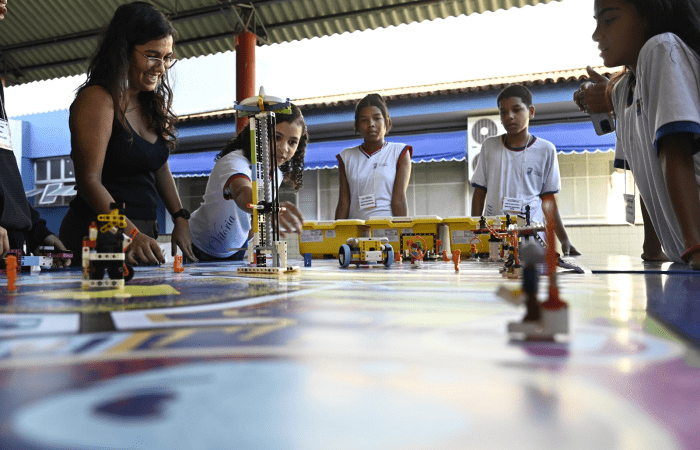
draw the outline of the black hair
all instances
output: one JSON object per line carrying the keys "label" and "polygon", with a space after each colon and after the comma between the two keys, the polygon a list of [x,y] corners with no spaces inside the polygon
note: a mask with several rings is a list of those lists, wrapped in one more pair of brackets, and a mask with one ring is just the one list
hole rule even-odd
{"label": "black hair", "polygon": [[[644,35],[645,41],[656,35],[668,32],[675,34],[700,56],[700,3],[696,0],[623,0],[632,5],[644,23],[639,25],[644,27]],[[606,95],[610,98],[615,85],[629,70],[625,66],[621,71],[612,76],[606,88]]]}
{"label": "black hair", "polygon": [[[94,85],[101,85],[110,92],[115,106],[115,113],[117,118],[128,131],[129,129],[125,120],[126,94],[129,82],[128,78],[131,56],[135,46],[171,36],[175,38],[177,33],[174,27],[163,13],[150,4],[140,1],[119,6],[101,38],[87,70],[87,80],[79,89]],[[173,94],[169,84],[167,69],[154,91],[141,91],[138,96],[143,112],[158,135],[163,137],[171,150],[175,147],[176,139],[175,123],[178,119],[172,110],[172,100]]]}
{"label": "black hair", "polygon": [[392,126],[391,118],[390,118],[387,105],[383,98],[378,93],[373,93],[367,95],[357,103],[355,110],[355,117],[354,128],[357,133],[360,113],[365,107],[373,106],[379,109],[384,119],[387,133],[388,133]]}
{"label": "black hair", "polygon": [[640,17],[644,20],[646,29],[645,37],[648,41],[651,37],[668,32],[675,34],[697,53],[700,54],[700,3],[696,0],[623,0],[633,5]]}
{"label": "black hair", "polygon": [[520,98],[523,103],[529,108],[533,105],[533,99],[531,91],[526,87],[522,85],[509,85],[500,92],[497,98],[497,106],[501,107],[500,104],[503,99],[515,97]]}
{"label": "black hair", "polygon": [[[296,122],[302,124],[302,133],[295,153],[292,158],[281,166],[280,169],[284,175],[284,181],[288,182],[296,192],[303,187],[303,176],[305,153],[309,137],[307,127],[302,113],[298,106],[291,104],[291,114],[279,113],[275,114],[277,123],[292,123]],[[230,139],[222,150],[215,158],[216,161],[235,150],[242,150],[247,159],[251,160],[250,124],[238,133],[235,137]]]}

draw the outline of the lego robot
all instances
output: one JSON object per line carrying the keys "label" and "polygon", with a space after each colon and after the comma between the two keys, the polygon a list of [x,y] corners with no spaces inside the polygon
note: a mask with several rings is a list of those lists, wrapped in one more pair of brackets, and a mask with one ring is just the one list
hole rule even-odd
{"label": "lego robot", "polygon": [[276,124],[275,113],[288,113],[292,110],[289,102],[276,97],[266,96],[262,86],[258,96],[246,99],[234,106],[239,117],[249,117],[251,138],[251,165],[253,170],[252,189],[252,203],[248,205],[253,211],[252,216],[253,239],[251,247],[248,252],[248,265],[237,269],[239,274],[275,274],[299,272],[299,266],[287,266],[287,242],[280,239],[279,220],[279,213],[283,210],[280,205],[278,191],[279,186],[275,132]]}
{"label": "lego robot", "polygon": [[394,260],[394,251],[392,246],[388,242],[388,238],[384,237],[370,237],[368,238],[348,238],[347,243],[340,246],[338,259],[341,267],[345,268],[352,264],[360,265],[363,264],[382,264],[387,267],[391,266]]}
{"label": "lego robot", "polygon": [[[121,214],[118,204],[114,203],[110,205],[111,210],[109,214],[98,214],[98,224],[92,223],[89,229],[89,234],[83,241],[82,265],[83,271],[82,287],[86,289],[98,287],[107,288],[123,288],[125,284],[133,278],[133,267],[125,262],[125,251],[130,244],[133,236],[127,236],[124,232],[126,225],[126,216]],[[103,279],[106,271],[108,279]]]}

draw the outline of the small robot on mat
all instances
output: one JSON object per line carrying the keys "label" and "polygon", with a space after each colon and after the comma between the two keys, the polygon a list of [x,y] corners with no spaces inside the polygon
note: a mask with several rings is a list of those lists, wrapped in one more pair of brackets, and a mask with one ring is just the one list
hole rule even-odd
{"label": "small robot on mat", "polygon": [[[132,240],[133,236],[127,236],[124,232],[126,225],[126,216],[120,213],[119,204],[111,203],[111,213],[98,215],[98,224],[92,223],[89,229],[89,235],[83,239],[83,255],[82,262],[83,272],[82,287],[86,289],[91,288],[123,288],[125,284],[133,278],[133,267],[125,263],[125,252]],[[109,279],[104,280],[105,270]]]}

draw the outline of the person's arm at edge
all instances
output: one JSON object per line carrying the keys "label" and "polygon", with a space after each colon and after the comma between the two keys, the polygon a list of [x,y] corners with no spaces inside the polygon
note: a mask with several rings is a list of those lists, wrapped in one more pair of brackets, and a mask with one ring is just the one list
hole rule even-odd
{"label": "person's arm at edge", "polygon": [[407,202],[406,193],[410,178],[412,167],[412,147],[407,145],[404,149],[397,164],[397,170],[393,188],[391,204],[392,216],[407,216],[409,211]]}
{"label": "person's arm at edge", "polygon": [[482,217],[483,213],[485,201],[487,191],[483,188],[479,186],[473,186],[472,200],[471,211],[471,217]]}
{"label": "person's arm at edge", "polygon": [[350,190],[343,162],[339,155],[337,157],[339,164],[338,168],[339,178],[339,193],[338,202],[335,214],[335,220],[347,219],[349,215],[350,203]]}
{"label": "person's arm at edge", "polygon": [[[700,245],[700,203],[694,169],[692,137],[691,133],[675,133],[660,138],[658,142],[659,156],[661,165],[672,206],[681,230],[685,250],[696,248]],[[687,261],[693,269],[700,270],[700,250],[696,250],[688,255]]]}
{"label": "person's arm at edge", "polygon": [[114,109],[112,97],[105,89],[99,86],[90,86],[80,92],[71,108],[70,121],[71,141],[72,147],[71,156],[74,162],[76,186],[81,195],[97,214],[105,214],[110,212],[109,205],[115,201],[101,182],[101,177],[107,148],[112,131],[112,124],[114,117]]}
{"label": "person's arm at edge", "polygon": [[641,258],[646,261],[670,261],[663,251],[660,241],[652,223],[644,202],[640,196],[640,207],[642,215],[644,227],[644,234],[643,251]]}

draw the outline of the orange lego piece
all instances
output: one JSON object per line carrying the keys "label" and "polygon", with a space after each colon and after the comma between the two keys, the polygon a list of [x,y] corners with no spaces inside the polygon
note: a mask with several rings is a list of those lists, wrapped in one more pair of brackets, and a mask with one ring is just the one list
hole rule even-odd
{"label": "orange lego piece", "polygon": [[459,266],[461,259],[461,251],[457,249],[453,251],[453,256],[452,256],[455,267],[455,271],[460,271]]}
{"label": "orange lego piece", "polygon": [[5,264],[8,281],[8,291],[16,291],[16,285],[18,262],[16,255],[8,255],[5,260]]}
{"label": "orange lego piece", "polygon": [[173,268],[174,272],[179,273],[184,272],[184,268],[182,265],[182,255],[176,255],[174,258],[174,263]]}

